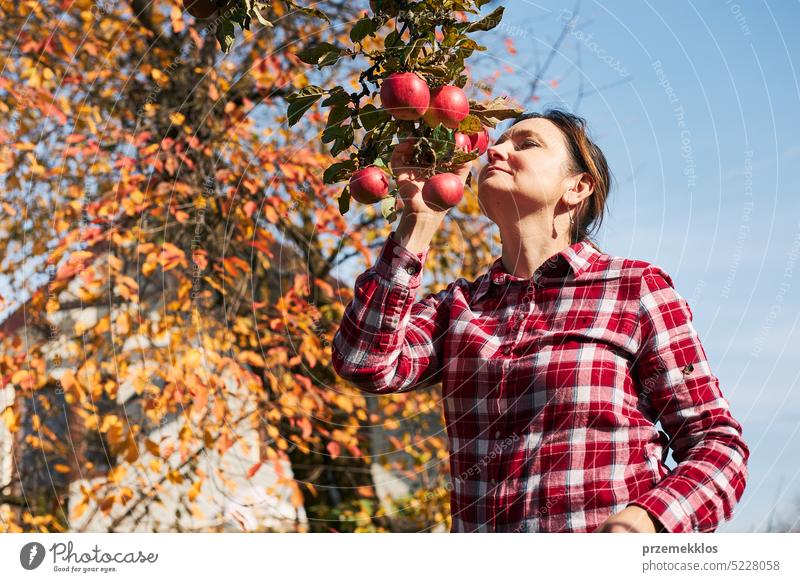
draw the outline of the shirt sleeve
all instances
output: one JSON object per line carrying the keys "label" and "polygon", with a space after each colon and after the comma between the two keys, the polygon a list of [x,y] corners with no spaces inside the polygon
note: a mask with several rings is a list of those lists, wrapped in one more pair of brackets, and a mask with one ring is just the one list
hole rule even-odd
{"label": "shirt sleeve", "polygon": [[393,231],[381,251],[375,265],[356,278],[353,299],[346,307],[340,327],[334,337],[332,348],[334,369],[339,376],[351,382],[363,391],[380,394],[404,392],[438,383],[441,378],[443,344],[449,321],[449,300],[450,287],[435,294],[430,294],[420,301],[414,302],[421,281],[423,265],[429,249],[416,255],[393,240]]}
{"label": "shirt sleeve", "polygon": [[665,532],[713,532],[721,522],[729,520],[744,491],[748,474],[747,463],[750,451],[742,438],[742,427],[731,415],[728,402],[721,393],[718,379],[712,374],[703,348],[692,322],[693,315],[686,300],[676,291],[669,275],[656,265],[649,265],[643,272],[639,309],[639,324],[642,338],[634,369],[643,405],[655,422],[660,420],[670,440],[677,466],[651,490],[629,503],[644,509],[659,521]]}

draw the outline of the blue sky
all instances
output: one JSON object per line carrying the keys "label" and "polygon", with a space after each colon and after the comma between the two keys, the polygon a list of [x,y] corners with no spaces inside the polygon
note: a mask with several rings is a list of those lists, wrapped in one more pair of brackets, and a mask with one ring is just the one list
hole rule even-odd
{"label": "blue sky", "polygon": [[[800,181],[794,169],[800,164],[799,77],[792,55],[800,55],[800,46],[791,24],[800,21],[800,5],[796,2],[722,2],[583,2],[577,19],[545,79],[557,78],[557,87],[544,83],[540,102],[524,104],[531,109],[554,104],[572,109],[580,76],[587,90],[611,86],[581,100],[577,112],[586,118],[594,137],[605,153],[617,181],[598,240],[605,253],[648,260],[664,268],[692,308],[695,324],[713,370],[751,449],[750,478],[733,520],[718,528],[720,532],[764,531],[771,510],[784,519],[791,512],[800,517],[800,387],[798,383],[800,292]],[[515,1],[507,3],[502,25],[481,39],[489,48],[487,58],[500,67],[510,65],[514,72],[504,72],[495,90],[515,96],[526,96],[535,71],[533,54],[546,55],[568,17],[564,3]],[[506,35],[512,38],[519,54],[510,57],[501,42]],[[575,55],[581,46],[580,67]]]}

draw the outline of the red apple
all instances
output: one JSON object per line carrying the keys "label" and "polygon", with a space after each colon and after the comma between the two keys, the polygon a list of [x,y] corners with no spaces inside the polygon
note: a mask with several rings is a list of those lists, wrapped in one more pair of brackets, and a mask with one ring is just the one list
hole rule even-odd
{"label": "red apple", "polygon": [[387,196],[389,189],[389,182],[385,173],[379,168],[375,166],[368,166],[357,171],[352,175],[349,184],[351,197],[364,204],[374,204]]}
{"label": "red apple", "polygon": [[384,108],[390,112],[395,118],[402,120],[416,120],[423,116],[428,108],[430,101],[430,92],[426,81],[413,72],[404,72],[400,73],[393,73],[382,82],[380,92],[381,101]]}
{"label": "red apple", "polygon": [[456,150],[461,150],[465,152],[469,152],[473,149],[472,142],[469,135],[459,132],[455,132],[454,137]]}
{"label": "red apple", "polygon": [[479,155],[482,155],[487,151],[489,143],[489,136],[487,128],[483,128],[481,132],[469,135],[469,137],[471,144],[470,150],[478,149]]}
{"label": "red apple", "polygon": [[436,88],[431,92],[430,105],[425,115],[424,119],[429,126],[435,127],[440,123],[451,129],[456,129],[460,123],[469,113],[470,109],[467,97],[463,90],[456,86],[449,85]]}
{"label": "red apple", "polygon": [[212,0],[183,0],[183,4],[186,10],[194,17],[200,19],[205,19],[211,17],[216,12],[217,8],[216,3]]}
{"label": "red apple", "polygon": [[455,174],[451,173],[441,173],[433,176],[426,181],[422,190],[422,197],[427,206],[435,210],[442,211],[455,206],[463,199],[464,184],[461,178]]}

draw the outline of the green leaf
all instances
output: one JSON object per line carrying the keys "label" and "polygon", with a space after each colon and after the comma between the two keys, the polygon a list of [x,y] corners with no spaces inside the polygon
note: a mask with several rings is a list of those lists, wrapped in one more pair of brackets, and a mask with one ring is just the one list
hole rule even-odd
{"label": "green leaf", "polygon": [[344,104],[339,104],[331,108],[327,120],[326,127],[332,127],[338,125],[343,121],[351,116],[353,110]]}
{"label": "green leaf", "polygon": [[297,54],[298,58],[303,62],[312,65],[316,65],[321,68],[327,65],[332,65],[344,54],[350,52],[345,49],[326,42],[321,43],[307,47]]}
{"label": "green leaf", "polygon": [[349,209],[351,195],[350,197],[349,184],[343,190],[338,199],[338,203],[340,215],[346,214]]}
{"label": "green leaf", "polygon": [[229,53],[230,49],[235,41],[235,31],[233,23],[231,20],[223,20],[216,30],[216,37],[225,53]]}
{"label": "green leaf", "polygon": [[491,30],[500,24],[505,8],[500,6],[487,16],[475,22],[470,23],[464,31],[468,33],[478,31],[487,31]]}
{"label": "green leaf", "polygon": [[297,5],[293,0],[285,0],[286,2],[292,9],[308,15],[323,19],[330,24],[331,22],[330,18],[326,14],[320,10],[313,8],[309,8]]}
{"label": "green leaf", "polygon": [[396,47],[402,43],[401,36],[397,30],[393,30],[385,37],[384,42],[384,49],[390,49]]}
{"label": "green leaf", "polygon": [[506,96],[501,96],[487,103],[482,103],[470,101],[470,114],[475,116],[481,121],[482,125],[494,128],[501,120],[518,117],[525,110]]}
{"label": "green leaf", "polygon": [[351,101],[350,95],[345,91],[343,87],[337,86],[329,91],[329,96],[320,104],[323,106],[336,105],[347,102]]}
{"label": "green leaf", "polygon": [[359,20],[350,32],[350,38],[353,43],[359,43],[368,35],[374,35],[376,30],[376,26],[372,19],[367,17]]}
{"label": "green leaf", "polygon": [[297,123],[302,117],[307,110],[313,106],[315,102],[321,98],[324,92],[322,88],[312,85],[304,88],[288,97],[289,104],[287,113],[288,123],[290,127]]}
{"label": "green leaf", "polygon": [[348,180],[356,168],[356,164],[355,160],[348,160],[340,162],[336,162],[326,169],[323,175],[323,184],[332,184],[346,180]]}
{"label": "green leaf", "polygon": [[387,221],[392,222],[396,220],[398,213],[396,207],[396,198],[393,196],[387,196],[381,200],[381,212],[383,216]]}
{"label": "green leaf", "polygon": [[329,143],[334,141],[340,138],[345,137],[349,126],[341,125],[334,125],[326,128],[323,132],[321,138],[322,143]]}
{"label": "green leaf", "polygon": [[471,134],[478,133],[482,130],[483,126],[482,126],[479,118],[474,115],[470,114],[461,121],[457,130],[458,132],[467,134]]}
{"label": "green leaf", "polygon": [[331,155],[335,157],[336,156],[346,149],[352,146],[354,139],[354,129],[350,124],[345,126],[338,126],[345,130],[343,135],[341,137],[337,138],[331,150]]}
{"label": "green leaf", "polygon": [[419,38],[412,43],[406,46],[403,52],[403,59],[404,63],[407,68],[412,68],[418,59],[421,49],[427,43],[427,39],[423,38]]}
{"label": "green leaf", "polygon": [[370,103],[361,108],[359,116],[361,123],[365,130],[369,131],[376,127],[381,122],[389,119],[390,115],[383,109],[379,109]]}

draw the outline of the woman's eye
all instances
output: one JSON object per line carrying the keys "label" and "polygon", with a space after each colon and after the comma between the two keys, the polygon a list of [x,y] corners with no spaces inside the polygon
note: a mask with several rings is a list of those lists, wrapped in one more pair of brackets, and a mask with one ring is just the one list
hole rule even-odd
{"label": "woman's eye", "polygon": [[525,147],[536,146],[538,145],[535,141],[531,140],[526,140],[521,144]]}

